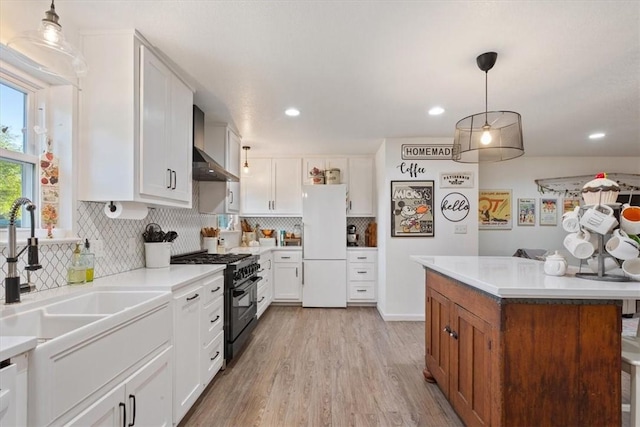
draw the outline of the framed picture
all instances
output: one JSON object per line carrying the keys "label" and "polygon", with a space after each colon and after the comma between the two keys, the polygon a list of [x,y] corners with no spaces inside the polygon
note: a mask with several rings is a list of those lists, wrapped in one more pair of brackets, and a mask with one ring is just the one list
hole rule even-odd
{"label": "framed picture", "polygon": [[536,198],[518,198],[518,206],[517,210],[518,214],[518,226],[535,226],[536,210]]}
{"label": "framed picture", "polygon": [[558,202],[556,198],[540,198],[540,217],[539,221],[540,225],[557,225],[557,204]]}
{"label": "framed picture", "polygon": [[511,190],[479,190],[478,216],[480,229],[512,229],[512,195]]}
{"label": "framed picture", "polygon": [[433,212],[434,190],[434,181],[391,181],[391,237],[434,237],[434,217]]}
{"label": "framed picture", "polygon": [[580,206],[580,203],[581,199],[579,198],[564,198],[563,201],[563,215],[568,212],[570,212],[574,211],[575,207]]}

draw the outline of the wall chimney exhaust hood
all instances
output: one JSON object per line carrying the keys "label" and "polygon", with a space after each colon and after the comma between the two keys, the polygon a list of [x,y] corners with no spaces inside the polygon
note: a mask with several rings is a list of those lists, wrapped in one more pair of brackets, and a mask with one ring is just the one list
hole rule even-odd
{"label": "wall chimney exhaust hood", "polygon": [[195,105],[193,107],[193,167],[193,171],[192,175],[194,180],[199,181],[206,181],[239,182],[239,178],[227,171],[209,155],[204,150],[204,112]]}

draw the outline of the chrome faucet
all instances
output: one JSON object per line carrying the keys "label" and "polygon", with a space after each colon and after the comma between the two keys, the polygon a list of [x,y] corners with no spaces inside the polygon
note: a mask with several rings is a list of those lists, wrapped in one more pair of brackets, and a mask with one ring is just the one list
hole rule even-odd
{"label": "chrome faucet", "polygon": [[[36,206],[27,198],[18,198],[13,203],[10,212],[10,216],[8,230],[8,248],[7,259],[8,273],[5,279],[5,304],[15,303],[20,302],[20,294],[23,292],[30,292],[34,288],[28,283],[24,285],[20,285],[20,277],[17,270],[18,257],[28,248],[28,263],[25,269],[30,277],[30,272],[42,268],[38,260],[38,240],[35,236],[35,220],[34,213]],[[26,245],[20,252],[17,252],[16,233],[16,229],[15,222],[18,210],[22,205],[26,205],[26,210],[30,212],[31,220],[31,232]]]}

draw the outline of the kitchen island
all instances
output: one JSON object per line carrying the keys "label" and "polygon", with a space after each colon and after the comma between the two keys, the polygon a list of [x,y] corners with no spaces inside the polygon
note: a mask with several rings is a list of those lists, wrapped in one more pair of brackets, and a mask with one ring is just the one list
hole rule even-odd
{"label": "kitchen island", "polygon": [[640,282],[604,282],[580,279],[571,274],[561,277],[545,276],[541,261],[509,257],[495,257],[411,256],[413,260],[424,266],[426,274],[425,379],[436,382],[464,422],[470,426],[530,426],[545,425],[568,426],[619,426],[621,422],[621,299],[640,298]]}

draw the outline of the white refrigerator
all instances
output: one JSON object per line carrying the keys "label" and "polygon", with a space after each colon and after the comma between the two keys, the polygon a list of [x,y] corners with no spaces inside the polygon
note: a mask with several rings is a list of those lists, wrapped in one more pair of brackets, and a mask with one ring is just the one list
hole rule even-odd
{"label": "white refrigerator", "polygon": [[346,307],[347,294],[346,245],[346,185],[303,185],[303,272],[302,303],[303,307]]}

